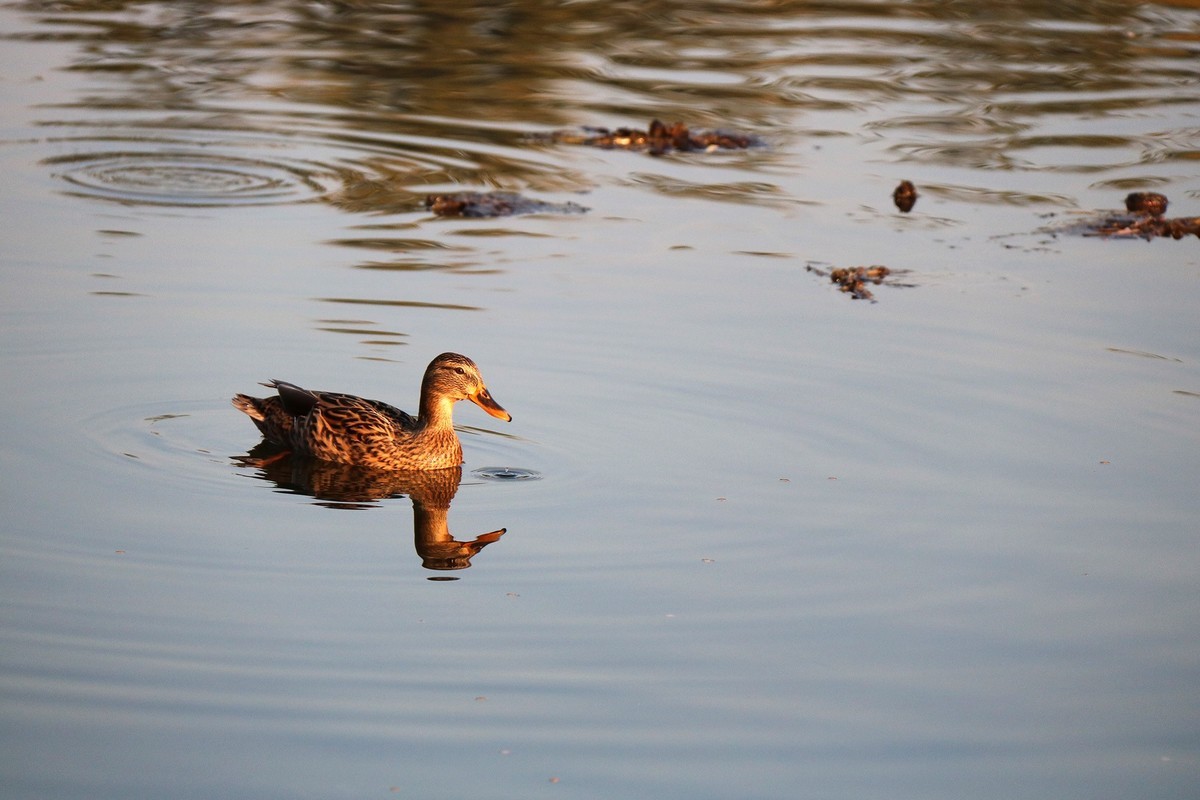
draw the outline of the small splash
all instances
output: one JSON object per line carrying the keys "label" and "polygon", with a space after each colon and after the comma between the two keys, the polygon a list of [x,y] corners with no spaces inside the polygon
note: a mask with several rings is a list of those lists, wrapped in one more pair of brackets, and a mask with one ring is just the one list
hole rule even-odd
{"label": "small splash", "polygon": [[539,480],[542,476],[537,471],[516,467],[484,467],[472,471],[472,475],[488,480],[507,481]]}

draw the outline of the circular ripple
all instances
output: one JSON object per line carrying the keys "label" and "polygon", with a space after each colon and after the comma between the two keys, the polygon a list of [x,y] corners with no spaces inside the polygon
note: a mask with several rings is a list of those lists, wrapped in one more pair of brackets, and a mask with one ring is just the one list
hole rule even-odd
{"label": "circular ripple", "polygon": [[533,470],[515,467],[482,467],[472,471],[472,475],[488,480],[507,481],[537,480],[541,478],[541,474]]}
{"label": "circular ripple", "polygon": [[65,156],[47,160],[47,164],[65,167],[56,177],[72,185],[77,193],[125,203],[176,206],[209,206],[256,205],[303,202],[319,198],[328,191],[321,181],[332,177],[319,167],[307,164],[273,161],[214,153],[180,150],[153,152],[110,152]]}
{"label": "circular ripple", "polygon": [[104,409],[83,420],[77,438],[83,445],[72,450],[70,459],[88,469],[127,475],[131,481],[140,481],[142,486],[153,484],[187,485],[192,492],[216,494],[228,491],[229,484],[239,481],[235,458],[258,439],[251,427],[249,438],[243,424],[229,418],[229,410],[222,401],[181,401],[148,403]]}

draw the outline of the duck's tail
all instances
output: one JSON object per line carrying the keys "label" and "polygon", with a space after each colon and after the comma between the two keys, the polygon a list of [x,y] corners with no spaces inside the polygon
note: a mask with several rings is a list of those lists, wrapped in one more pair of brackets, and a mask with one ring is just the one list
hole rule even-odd
{"label": "duck's tail", "polygon": [[232,405],[236,408],[249,416],[258,423],[266,418],[262,408],[263,400],[239,393],[232,398]]}
{"label": "duck's tail", "polygon": [[290,446],[293,423],[293,418],[284,407],[279,397],[257,398],[239,393],[232,398],[232,405],[239,410],[248,415],[265,438],[276,443]]}

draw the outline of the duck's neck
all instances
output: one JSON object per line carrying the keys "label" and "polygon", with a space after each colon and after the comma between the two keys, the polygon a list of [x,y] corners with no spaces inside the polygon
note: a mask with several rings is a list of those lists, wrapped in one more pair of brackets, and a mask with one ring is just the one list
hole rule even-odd
{"label": "duck's neck", "polygon": [[418,417],[422,428],[427,431],[453,430],[452,414],[454,402],[445,396],[427,390],[423,384]]}

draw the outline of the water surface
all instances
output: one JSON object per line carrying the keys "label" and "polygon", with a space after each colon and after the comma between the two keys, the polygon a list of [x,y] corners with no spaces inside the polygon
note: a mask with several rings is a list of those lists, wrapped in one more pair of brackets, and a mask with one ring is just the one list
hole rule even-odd
{"label": "water surface", "polygon": [[[1197,588],[1200,241],[1084,238],[1070,229],[1142,189],[1169,195],[1171,215],[1200,215],[1200,15],[1192,3],[736,3],[410,4],[7,3],[0,11],[1,297],[0,491],[7,521],[0,539],[0,774],[7,797],[140,797],[1187,798],[1200,780],[1200,592]],[[446,349],[471,355],[514,422],[503,425],[464,403],[457,416],[467,464],[451,486],[375,481],[296,463],[266,470],[244,461],[258,435],[227,399],[273,377],[414,406],[424,364]],[[651,119],[752,132],[766,144],[745,151],[652,155],[550,141],[545,133],[591,125],[645,127]],[[426,194],[492,189],[591,210],[485,219],[439,219],[423,207]],[[871,286],[876,302],[850,299],[816,271],[875,263],[906,271],[901,285]],[[906,216],[890,200],[900,179],[914,180],[921,196]]]}

